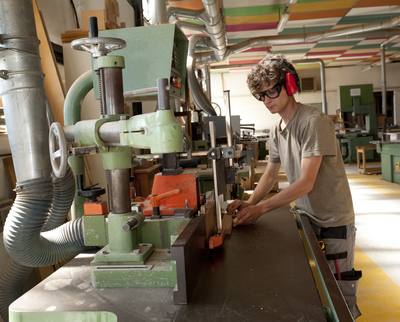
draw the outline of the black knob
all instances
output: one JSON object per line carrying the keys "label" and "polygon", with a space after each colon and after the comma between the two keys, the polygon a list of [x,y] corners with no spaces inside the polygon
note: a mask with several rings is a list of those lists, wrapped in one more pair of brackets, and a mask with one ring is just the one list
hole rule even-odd
{"label": "black knob", "polygon": [[122,226],[122,229],[125,231],[129,231],[135,229],[140,224],[137,218],[132,218]]}
{"label": "black knob", "polygon": [[160,207],[153,207],[153,214],[151,218],[154,219],[160,219],[161,217]]}
{"label": "black knob", "polygon": [[89,36],[90,38],[94,38],[98,37],[98,28],[97,17],[93,16],[89,18]]}

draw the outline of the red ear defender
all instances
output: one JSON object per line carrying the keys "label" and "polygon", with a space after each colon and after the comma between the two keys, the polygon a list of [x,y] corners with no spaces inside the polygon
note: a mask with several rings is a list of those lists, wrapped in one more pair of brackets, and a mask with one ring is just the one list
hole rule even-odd
{"label": "red ear defender", "polygon": [[286,72],[285,77],[285,88],[288,96],[293,96],[297,91],[298,93],[298,88],[295,76],[291,73],[290,72]]}

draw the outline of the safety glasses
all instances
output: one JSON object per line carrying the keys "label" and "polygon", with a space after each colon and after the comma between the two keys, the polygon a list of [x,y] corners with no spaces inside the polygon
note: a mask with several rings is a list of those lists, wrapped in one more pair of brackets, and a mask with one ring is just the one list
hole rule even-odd
{"label": "safety glasses", "polygon": [[278,98],[282,89],[282,85],[278,83],[276,85],[269,89],[258,93],[254,93],[253,95],[256,99],[260,101],[264,101],[266,96],[267,97],[273,99]]}

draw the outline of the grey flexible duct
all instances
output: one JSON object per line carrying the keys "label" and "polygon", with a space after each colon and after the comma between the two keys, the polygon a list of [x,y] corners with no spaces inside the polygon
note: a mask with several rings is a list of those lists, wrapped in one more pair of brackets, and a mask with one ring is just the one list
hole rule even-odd
{"label": "grey flexible duct", "polygon": [[[32,268],[21,265],[10,259],[10,260],[6,268],[2,273],[0,277],[0,317],[0,321],[8,322],[8,307],[13,301],[23,294],[24,288],[27,279],[32,272]],[[68,171],[65,177],[60,179],[56,178],[53,179],[53,192],[52,205],[49,216],[42,228],[42,232],[56,228],[64,223],[72,201],[74,197],[75,184],[72,172]]]}
{"label": "grey flexible duct", "polygon": [[84,249],[82,219],[69,222],[55,229],[41,233],[42,228],[46,221],[49,210],[52,205],[52,182],[48,179],[36,179],[22,184],[17,184],[17,194],[16,199],[7,218],[4,229],[4,242],[6,249],[12,258],[18,263],[25,266],[34,267],[48,266],[69,259]]}
{"label": "grey flexible duct", "polygon": [[[4,242],[6,249],[12,258],[18,263],[25,266],[35,267],[51,265],[69,258],[79,253],[83,248],[83,234],[81,220],[70,222],[52,230],[41,233],[43,226],[48,219],[51,209],[65,208],[70,206],[69,201],[59,205],[62,199],[62,193],[56,190],[56,195],[61,195],[53,201],[53,188],[50,176],[51,169],[49,160],[48,135],[45,100],[33,13],[32,2],[28,0],[1,0],[0,5],[0,34],[7,35],[2,37],[2,49],[0,53],[0,69],[5,70],[8,76],[0,80],[0,94],[3,98],[6,120],[17,179],[17,195],[4,227]],[[55,225],[51,217],[46,229]]]}
{"label": "grey flexible duct", "polygon": [[26,282],[32,271],[32,268],[28,267],[22,266],[13,261],[10,261],[5,269],[2,273],[0,277],[0,321],[8,322],[8,308],[11,303],[23,294],[24,288]]}
{"label": "grey flexible duct", "polygon": [[54,177],[52,185],[53,187],[53,192],[52,205],[50,210],[50,214],[42,228],[42,232],[48,231],[58,227],[65,223],[66,217],[69,211],[74,198],[75,192],[75,181],[71,170],[69,169],[65,176],[60,179]]}

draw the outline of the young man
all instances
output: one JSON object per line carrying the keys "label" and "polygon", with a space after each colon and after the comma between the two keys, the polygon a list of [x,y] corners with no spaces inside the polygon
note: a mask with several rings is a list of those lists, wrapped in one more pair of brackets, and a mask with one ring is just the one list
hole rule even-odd
{"label": "young man", "polygon": [[[270,136],[269,162],[254,192],[248,201],[236,200],[227,207],[229,212],[238,211],[233,225],[254,223],[261,215],[268,215],[268,211],[287,205],[295,200],[297,209],[308,215],[318,239],[324,241],[328,263],[337,280],[354,318],[360,315],[356,302],[356,286],[361,274],[353,269],[355,236],[354,215],[351,195],[339,146],[336,139],[334,126],[330,119],[315,108],[298,103],[292,95],[299,90],[299,80],[296,70],[283,56],[276,55],[266,57],[255,66],[248,76],[248,86],[254,97],[262,102],[270,112],[280,116],[279,122],[273,126]],[[290,185],[279,193],[267,199],[263,199],[273,186],[281,165],[286,172]]]}

